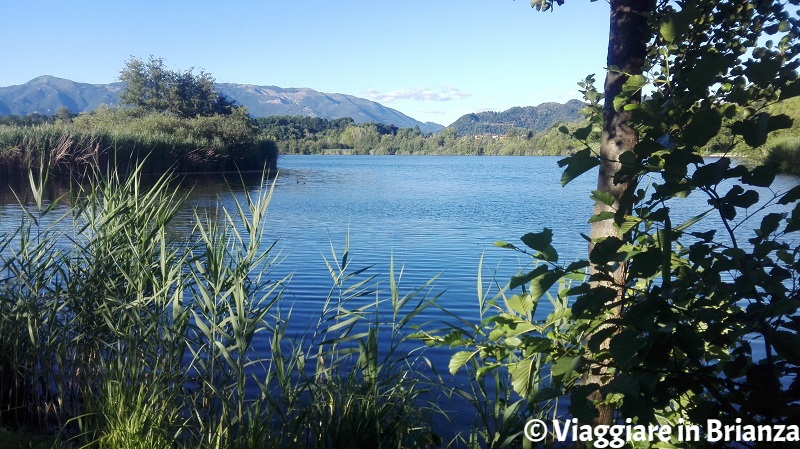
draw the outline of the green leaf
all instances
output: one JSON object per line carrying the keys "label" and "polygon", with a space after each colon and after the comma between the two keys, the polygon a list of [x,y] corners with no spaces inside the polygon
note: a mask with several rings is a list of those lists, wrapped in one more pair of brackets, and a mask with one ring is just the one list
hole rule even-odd
{"label": "green leaf", "polygon": [[660,271],[662,267],[661,264],[663,260],[663,253],[660,249],[652,248],[648,250],[633,256],[630,262],[629,267],[630,276],[637,278],[648,278],[654,275]]}
{"label": "green leaf", "polygon": [[634,75],[629,77],[622,86],[621,93],[614,98],[613,102],[615,110],[620,110],[627,101],[641,91],[642,87],[649,83],[645,75]]}
{"label": "green leaf", "polygon": [[563,393],[561,389],[556,388],[552,387],[547,387],[539,390],[535,392],[531,398],[531,402],[542,402],[547,401],[561,397]]}
{"label": "green leaf", "polygon": [[772,336],[772,343],[777,353],[793,364],[800,364],[800,335],[792,332],[784,331],[776,331]]}
{"label": "green leaf", "polygon": [[760,113],[746,120],[738,121],[731,126],[731,132],[735,135],[741,135],[744,139],[746,144],[752,147],[757,147],[766,143],[768,132],[769,114],[765,113]]}
{"label": "green leaf", "polygon": [[516,246],[507,242],[503,241],[497,241],[493,243],[493,246],[505,249],[516,249]]}
{"label": "green leaf", "polygon": [[611,219],[614,219],[615,215],[615,213],[610,211],[604,211],[597,214],[592,215],[588,221],[588,223],[592,223],[599,222]]}
{"label": "green leaf", "polygon": [[623,86],[623,90],[632,91],[637,91],[647,84],[648,84],[648,80],[646,76],[642,75],[634,75],[629,77],[626,81]]}
{"label": "green leaf", "polygon": [[788,221],[788,223],[784,231],[786,233],[795,232],[800,230],[800,203],[794,209]]}
{"label": "green leaf", "polygon": [[[581,317],[585,314],[591,315],[595,315],[600,312],[607,303],[617,298],[617,291],[611,288],[599,286],[590,288],[589,292],[578,297],[572,307],[573,314],[577,317]],[[575,288],[574,291],[579,291],[579,288]]]}
{"label": "green leaf", "polygon": [[531,358],[508,365],[508,371],[511,376],[513,390],[523,397],[526,397],[530,394],[533,384],[535,369],[535,358]]}
{"label": "green leaf", "polygon": [[615,201],[614,195],[609,192],[606,192],[598,190],[593,190],[590,198],[597,202],[605,205],[611,207],[614,205]]}
{"label": "green leaf", "polygon": [[517,337],[509,337],[504,340],[504,345],[509,348],[511,349],[515,349],[519,347],[522,343],[521,339]]}
{"label": "green leaf", "polygon": [[547,338],[541,337],[530,337],[525,340],[525,349],[527,353],[541,353],[549,351],[553,348],[553,341]]}
{"label": "green leaf", "polygon": [[514,311],[521,315],[526,315],[533,312],[536,302],[532,299],[530,295],[514,295],[507,300],[508,306]]}
{"label": "green leaf", "polygon": [[615,336],[611,339],[609,349],[612,356],[619,365],[626,366],[630,366],[632,365],[637,354],[643,343],[639,339],[639,333],[629,329],[623,331]]}
{"label": "green leaf", "polygon": [[690,227],[700,221],[712,212],[711,210],[706,211],[706,212],[699,214],[674,228],[674,231],[678,232],[682,232]]}
{"label": "green leaf", "polygon": [[558,164],[562,167],[567,166],[562,175],[561,183],[563,187],[579,176],[597,166],[600,165],[600,159],[592,155],[590,149],[587,148],[559,161]]}
{"label": "green leaf", "polygon": [[677,36],[685,32],[688,26],[686,15],[681,12],[675,11],[668,11],[664,16],[661,23],[659,25],[659,34],[667,44],[673,44]]}
{"label": "green leaf", "polygon": [[556,262],[558,261],[558,254],[554,247],[550,244],[552,241],[552,230],[546,227],[541,233],[528,233],[521,237],[521,241],[530,248],[540,252],[536,256],[547,261]]}
{"label": "green leaf", "polygon": [[449,365],[449,369],[450,373],[454,375],[457,371],[472,359],[476,355],[478,351],[459,351],[454,354],[451,358]]}
{"label": "green leaf", "polygon": [[513,290],[521,286],[527,285],[530,282],[535,278],[542,275],[550,269],[545,265],[541,265],[526,274],[513,275],[509,283],[509,289]]}
{"label": "green leaf", "polygon": [[724,157],[712,163],[706,164],[699,167],[695,171],[692,176],[692,179],[695,184],[699,186],[708,187],[719,184],[724,178],[727,171],[730,166],[731,162],[730,158]]}
{"label": "green leaf", "polygon": [[521,237],[521,241],[530,248],[537,251],[543,251],[551,245],[553,236],[552,229],[544,228],[543,232],[535,233],[528,233]]}
{"label": "green leaf", "polygon": [[705,146],[711,139],[719,134],[722,123],[722,114],[716,109],[707,108],[709,109],[702,109],[694,113],[683,131],[683,139],[684,143],[690,146],[699,147]]}
{"label": "green leaf", "polygon": [[792,127],[793,123],[793,119],[789,116],[785,114],[776,114],[769,117],[768,125],[767,129],[770,132],[782,129],[788,129]]}
{"label": "green leaf", "polygon": [[574,262],[570,263],[565,270],[566,272],[565,278],[581,282],[585,279],[586,275],[586,268],[590,266],[589,261],[585,260],[581,260]]}
{"label": "green leaf", "polygon": [[779,228],[780,222],[784,217],[784,215],[779,213],[770,213],[763,218],[760,226],[759,230],[761,237],[765,237],[774,232]]}
{"label": "green leaf", "polygon": [[661,22],[659,29],[659,33],[664,40],[666,42],[670,44],[673,43],[675,38],[678,33],[676,23],[673,16],[667,16],[664,21]]}
{"label": "green leaf", "polygon": [[742,176],[742,182],[748,185],[759,187],[769,187],[774,180],[777,173],[774,168],[765,166],[759,166],[750,171],[746,175]]}
{"label": "green leaf", "polygon": [[759,194],[754,190],[749,190],[745,191],[740,185],[734,185],[726,194],[722,199],[723,202],[739,208],[748,208],[758,202],[759,198]]}
{"label": "green leaf", "polygon": [[800,199],[800,184],[791,189],[781,196],[780,201],[779,199],[778,204],[787,205]]}
{"label": "green leaf", "polygon": [[577,139],[583,141],[587,140],[593,128],[593,124],[591,123],[586,126],[576,129],[572,136],[576,138]]}
{"label": "green leaf", "polygon": [[800,95],[800,80],[796,79],[790,82],[789,82],[781,89],[780,96],[780,101],[795,97]]}
{"label": "green leaf", "polygon": [[590,253],[590,262],[597,264],[604,264],[617,259],[618,253],[624,242],[616,237],[607,237],[595,244]]}
{"label": "green leaf", "polygon": [[500,340],[500,339],[504,337],[505,333],[503,330],[499,329],[496,328],[491,331],[488,337],[489,341],[496,342]]}
{"label": "green leaf", "polygon": [[639,224],[642,220],[635,216],[626,215],[623,222],[619,226],[620,234],[624,234],[628,232]]}
{"label": "green leaf", "polygon": [[537,300],[543,296],[561,277],[561,273],[556,271],[549,271],[531,280],[530,287],[530,296]]}
{"label": "green leaf", "polygon": [[577,356],[573,357],[563,357],[557,360],[551,367],[551,372],[552,376],[562,378],[567,376],[573,372],[579,366],[580,362],[580,357]]}
{"label": "green leaf", "polygon": [[580,385],[572,389],[570,396],[570,403],[568,407],[569,413],[576,418],[583,422],[590,422],[598,416],[597,408],[590,399],[597,388],[597,385],[590,384],[588,385]]}
{"label": "green leaf", "polygon": [[621,393],[627,396],[635,396],[639,394],[640,389],[640,385],[634,377],[622,374],[615,377],[609,384],[609,388],[613,391]]}

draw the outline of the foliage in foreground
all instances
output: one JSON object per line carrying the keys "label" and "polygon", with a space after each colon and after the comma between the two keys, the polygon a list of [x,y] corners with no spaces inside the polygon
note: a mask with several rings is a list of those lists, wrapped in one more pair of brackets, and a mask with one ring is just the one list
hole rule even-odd
{"label": "foliage in foreground", "polygon": [[[619,96],[604,99],[617,110],[631,113],[626,119],[637,134],[636,144],[614,161],[616,170],[603,174],[611,184],[628,186],[620,200],[607,191],[594,190],[590,196],[600,207],[588,221],[612,223],[614,234],[589,240],[589,259],[567,263],[560,261],[551,229],[524,235],[521,246],[499,241],[497,246],[525,253],[537,263],[533,270],[515,276],[493,302],[496,311],[472,327],[462,326],[447,333],[421,335],[431,343],[461,348],[451,359],[452,372],[473,365],[477,379],[497,372],[508,377],[523,411],[545,406],[557,398],[569,399],[569,407],[554,411],[561,420],[576,418],[588,425],[605,410],[611,410],[611,423],[670,424],[674,430],[679,422],[703,426],[712,418],[726,425],[796,425],[800,416],[800,274],[800,185],[777,191],[774,165],[750,167],[734,164],[729,157],[705,160],[700,151],[719,133],[726,130],[736,142],[754,149],[765,144],[773,131],[791,128],[791,119],[769,107],[800,95],[800,81],[797,77],[800,23],[777,2],[714,2],[701,7],[689,2],[662,3],[651,17],[652,38],[643,74],[628,77]],[[602,163],[587,137],[602,125],[609,108],[601,113],[602,95],[595,90],[592,76],[581,83],[591,114],[588,126],[564,131],[584,143],[584,149],[561,161],[563,185]],[[509,430],[487,444],[495,448],[521,444],[522,427],[514,414],[508,414]],[[765,447],[770,441],[704,441],[698,446]],[[686,214],[681,201],[690,195],[707,197],[707,209]],[[534,315],[541,299],[551,294],[558,307],[544,320]],[[687,447],[674,433],[667,441],[638,442],[638,446]],[[654,92],[641,102],[633,100],[646,88]],[[776,37],[760,46],[762,32]]]}
{"label": "foliage in foreground", "polygon": [[36,182],[31,175],[34,204],[23,207],[24,216],[15,232],[0,237],[0,427],[23,425],[59,433],[62,440],[80,447],[113,448],[189,447],[194,448],[421,447],[437,437],[431,432],[432,416],[440,412],[428,396],[436,378],[427,376],[429,363],[405,341],[406,328],[435,298],[427,297],[428,284],[403,295],[392,268],[388,288],[379,288],[377,276],[368,274],[368,268],[353,269],[348,245],[327,260],[333,286],[322,304],[318,322],[297,338],[288,333],[291,313],[283,309],[281,298],[289,278],[273,279],[271,270],[279,257],[263,245],[266,208],[271,194],[269,185],[213,216],[195,214],[194,232],[178,238],[169,228],[184,201],[163,177],[151,188],[143,188],[137,171],[131,177],[96,176],[90,185],[71,194],[69,211],[57,217],[60,206],[43,200],[44,171]]}

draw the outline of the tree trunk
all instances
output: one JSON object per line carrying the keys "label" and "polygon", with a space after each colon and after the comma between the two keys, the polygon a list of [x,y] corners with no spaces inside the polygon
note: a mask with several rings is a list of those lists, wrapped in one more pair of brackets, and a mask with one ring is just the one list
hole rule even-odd
{"label": "tree trunk", "polygon": [[[619,158],[622,153],[633,149],[638,141],[638,133],[628,125],[630,113],[614,109],[614,98],[621,93],[623,85],[629,76],[642,74],[647,45],[650,38],[648,18],[653,6],[649,0],[610,0],[610,27],[607,66],[611,68],[618,68],[618,71],[607,70],[604,91],[603,125],[600,152],[601,163],[598,175],[597,190],[611,193],[615,200],[612,207],[597,202],[594,207],[594,215],[606,211],[629,210],[631,206],[625,199],[625,192],[636,187],[626,183],[614,184],[614,176],[620,168]],[[609,236],[620,237],[612,219],[592,223],[590,235],[593,241]],[[623,298],[626,272],[626,266],[621,264],[613,270],[614,282],[594,283],[598,286],[612,287],[617,290],[617,301]],[[599,415],[595,424],[611,424],[613,417],[613,409],[605,404],[600,404],[597,408]],[[596,368],[588,378],[588,382],[602,385],[608,382],[602,368]],[[598,401],[602,401],[602,396],[598,390],[591,399]],[[642,94],[638,94],[628,102],[639,103]],[[593,273],[598,268],[592,267]]]}

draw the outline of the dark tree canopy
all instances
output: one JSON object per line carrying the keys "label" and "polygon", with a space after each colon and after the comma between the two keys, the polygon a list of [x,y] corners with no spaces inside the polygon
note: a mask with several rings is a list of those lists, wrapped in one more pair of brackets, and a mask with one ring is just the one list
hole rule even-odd
{"label": "dark tree canopy", "polygon": [[182,72],[173,71],[166,68],[163,59],[151,56],[146,63],[137,57],[126,61],[125,67],[120,74],[120,80],[127,84],[120,96],[120,102],[146,112],[167,113],[186,118],[200,116],[227,115],[233,113],[234,101],[219,93],[214,86],[214,78],[208,73],[201,70],[199,74],[194,74],[192,69]]}

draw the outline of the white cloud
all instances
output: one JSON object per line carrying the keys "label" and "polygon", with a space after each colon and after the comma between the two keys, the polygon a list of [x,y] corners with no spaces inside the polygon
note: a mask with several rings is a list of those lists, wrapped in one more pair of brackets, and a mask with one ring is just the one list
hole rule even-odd
{"label": "white cloud", "polygon": [[370,89],[365,92],[365,96],[369,99],[374,101],[387,103],[399,100],[434,101],[443,102],[462,99],[472,95],[454,87],[442,87],[437,89],[427,88],[409,88],[396,90],[388,92],[380,92],[374,89]]}

